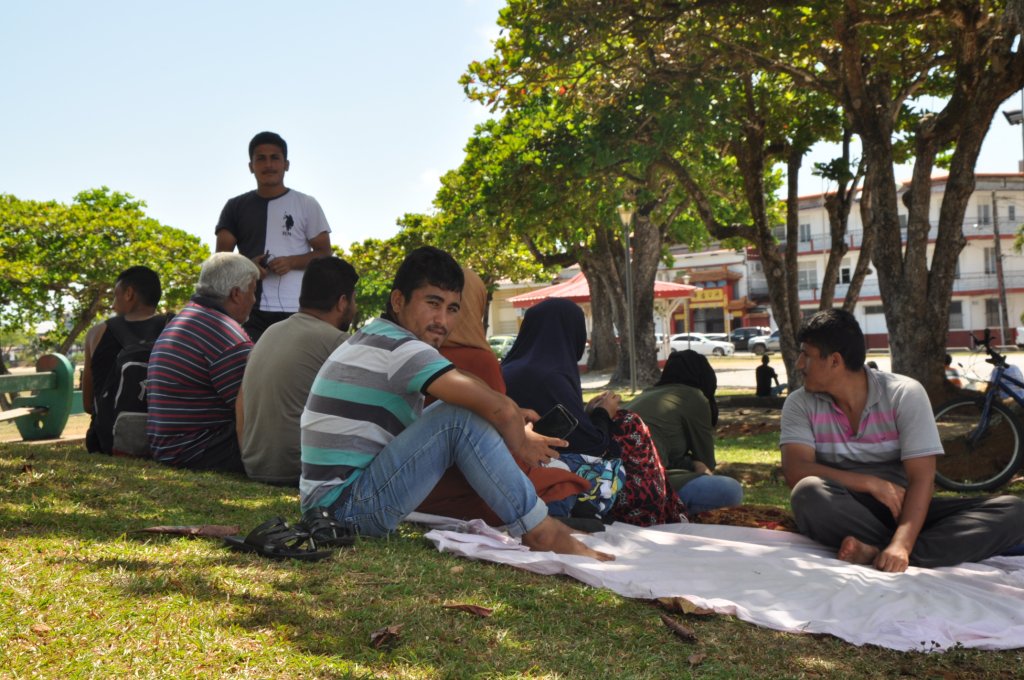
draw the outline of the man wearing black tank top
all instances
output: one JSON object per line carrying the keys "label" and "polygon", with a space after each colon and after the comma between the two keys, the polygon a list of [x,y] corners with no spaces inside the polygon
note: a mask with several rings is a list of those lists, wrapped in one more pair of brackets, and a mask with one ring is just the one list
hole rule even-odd
{"label": "man wearing black tank top", "polygon": [[[155,313],[162,293],[159,277],[152,269],[144,266],[136,266],[125,270],[116,278],[113,296],[113,312],[139,340],[153,341],[158,337],[167,321],[167,315]],[[123,346],[113,332],[107,332],[108,319],[92,327],[86,335],[84,368],[82,378],[83,405],[86,412],[93,415],[86,439],[87,449],[91,452],[111,452],[103,450],[96,427],[96,399],[114,368],[116,359]]]}

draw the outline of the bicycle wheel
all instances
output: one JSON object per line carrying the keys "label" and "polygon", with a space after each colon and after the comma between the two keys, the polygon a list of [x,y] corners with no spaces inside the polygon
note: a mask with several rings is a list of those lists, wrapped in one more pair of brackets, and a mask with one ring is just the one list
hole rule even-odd
{"label": "bicycle wheel", "polygon": [[935,417],[945,455],[937,457],[936,483],[943,488],[956,491],[979,491],[995,489],[1007,483],[1022,463],[1021,445],[1024,440],[1024,431],[1019,420],[1007,406],[997,401],[992,401],[986,428],[979,431],[985,398],[959,398],[939,406]]}

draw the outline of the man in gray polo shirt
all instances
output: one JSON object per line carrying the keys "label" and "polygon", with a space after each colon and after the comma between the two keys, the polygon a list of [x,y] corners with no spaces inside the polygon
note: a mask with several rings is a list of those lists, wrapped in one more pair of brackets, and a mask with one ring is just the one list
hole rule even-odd
{"label": "man in gray polo shirt", "polygon": [[784,476],[792,489],[791,504],[800,532],[838,550],[837,558],[856,564],[871,564],[881,571],[902,572],[909,566],[936,567],[981,560],[1024,542],[1024,500],[1013,496],[961,498],[934,498],[935,456],[944,454],[927,395],[920,383],[908,377],[866,368],[864,335],[852,314],[837,308],[816,313],[799,332],[800,353],[796,368],[804,375],[804,386],[787,397],[782,416],[781,450]]}

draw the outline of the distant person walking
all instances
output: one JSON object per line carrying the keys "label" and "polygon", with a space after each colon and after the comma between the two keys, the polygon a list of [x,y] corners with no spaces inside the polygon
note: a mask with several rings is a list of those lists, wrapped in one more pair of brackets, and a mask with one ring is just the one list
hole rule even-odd
{"label": "distant person walking", "polygon": [[216,229],[216,251],[230,252],[236,249],[259,267],[260,275],[256,305],[244,327],[254,343],[269,325],[287,318],[298,311],[303,269],[314,259],[331,255],[330,228],[324,213],[317,201],[312,197],[286,187],[283,179],[290,166],[287,156],[287,144],[281,136],[272,132],[259,132],[249,143],[249,170],[256,177],[257,189],[229,199],[222,211]]}

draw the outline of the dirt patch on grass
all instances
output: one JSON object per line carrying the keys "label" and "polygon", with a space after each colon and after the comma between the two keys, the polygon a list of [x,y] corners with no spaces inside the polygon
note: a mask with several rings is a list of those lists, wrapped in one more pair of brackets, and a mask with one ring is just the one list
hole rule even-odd
{"label": "dirt patch on grass", "polygon": [[781,410],[771,408],[739,408],[721,411],[716,433],[719,438],[755,435],[780,431]]}

